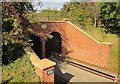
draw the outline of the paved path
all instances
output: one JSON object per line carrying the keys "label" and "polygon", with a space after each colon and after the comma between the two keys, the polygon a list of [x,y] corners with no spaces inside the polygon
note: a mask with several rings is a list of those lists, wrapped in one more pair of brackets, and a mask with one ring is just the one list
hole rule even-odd
{"label": "paved path", "polygon": [[70,73],[72,75],[74,76],[68,81],[71,82],[114,82],[112,80],[99,76],[91,73],[83,70],[75,67],[71,65],[66,65],[66,69],[59,69],[61,70],[63,74],[68,73]]}
{"label": "paved path", "polygon": [[59,78],[62,79],[66,81],[66,83],[71,82],[114,82],[112,80],[102,77],[92,73],[86,71],[75,67],[71,65],[65,64],[67,63],[60,64],[61,62],[59,60],[52,58],[49,59],[57,63],[57,65],[55,67],[55,77],[57,80],[58,81],[59,80],[60,81],[62,81],[57,78]]}

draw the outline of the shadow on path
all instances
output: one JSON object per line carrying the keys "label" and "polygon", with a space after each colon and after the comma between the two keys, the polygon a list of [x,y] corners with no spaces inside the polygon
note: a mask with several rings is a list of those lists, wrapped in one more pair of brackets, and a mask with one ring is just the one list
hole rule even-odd
{"label": "shadow on path", "polygon": [[67,84],[73,76],[72,74],[68,73],[62,73],[59,67],[57,66],[55,66],[55,84],[62,83],[63,84]]}
{"label": "shadow on path", "polygon": [[52,61],[56,62],[55,71],[55,81],[54,79],[55,83],[55,84],[59,84],[58,83],[62,84],[66,84],[70,81],[72,77],[73,77],[75,76],[69,73],[62,73],[62,71],[61,71],[59,66],[61,63],[62,62],[57,59],[50,57],[51,58],[47,58],[50,59]]}

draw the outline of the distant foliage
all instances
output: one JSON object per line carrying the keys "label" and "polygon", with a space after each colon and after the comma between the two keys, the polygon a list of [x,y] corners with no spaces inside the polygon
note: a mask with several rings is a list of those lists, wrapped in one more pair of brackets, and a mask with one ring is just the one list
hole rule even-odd
{"label": "distant foliage", "polygon": [[99,18],[100,8],[99,4],[101,3],[86,2],[71,2],[64,4],[62,9],[61,10],[63,14],[63,16],[70,19],[70,20],[79,21],[80,25],[85,25],[86,23],[90,23],[94,24],[94,26],[95,28],[98,24]]}
{"label": "distant foliage", "polygon": [[105,3],[101,3],[101,13],[102,23],[105,25],[103,26],[109,27],[107,26],[118,27],[120,28],[120,2],[111,2],[113,3],[107,2],[103,2]]}

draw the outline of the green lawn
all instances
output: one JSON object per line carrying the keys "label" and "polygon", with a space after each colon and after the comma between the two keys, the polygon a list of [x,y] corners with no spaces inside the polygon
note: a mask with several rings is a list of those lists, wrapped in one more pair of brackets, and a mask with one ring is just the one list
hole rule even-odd
{"label": "green lawn", "polygon": [[3,73],[2,74],[2,81],[7,82],[5,81],[14,82],[39,82],[40,81],[40,77],[36,75],[34,71],[34,67],[31,63],[29,59],[25,54],[22,58],[18,58],[15,62],[14,60],[14,63],[12,63],[6,66],[3,66],[2,69]]}

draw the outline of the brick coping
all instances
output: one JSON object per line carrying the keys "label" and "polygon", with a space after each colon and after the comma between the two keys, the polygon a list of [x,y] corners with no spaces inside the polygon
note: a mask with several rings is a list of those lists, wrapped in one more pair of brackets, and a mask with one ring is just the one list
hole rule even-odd
{"label": "brick coping", "polygon": [[67,21],[43,21],[39,22],[36,23],[40,23],[47,23],[45,22],[50,23],[56,22],[59,23],[57,22],[61,23],[65,23]]}
{"label": "brick coping", "polygon": [[39,59],[37,55],[35,53],[31,53],[29,52],[30,57],[29,57],[33,65],[41,69],[42,70],[52,67],[56,65],[56,63],[46,58],[42,59]]}
{"label": "brick coping", "polygon": [[107,45],[111,45],[111,43],[107,42],[102,42],[102,43],[98,41],[88,34],[78,27],[71,22],[70,21],[66,21],[73,26],[78,30],[84,34],[97,43],[101,45],[103,44]]}
{"label": "brick coping", "polygon": [[73,22],[68,21],[67,22],[73,26],[79,31],[81,32],[94,41],[99,44],[101,44],[101,43],[89,35],[81,29],[72,23]]}
{"label": "brick coping", "polygon": [[107,42],[102,42],[102,44],[109,45],[111,45],[111,43]]}

